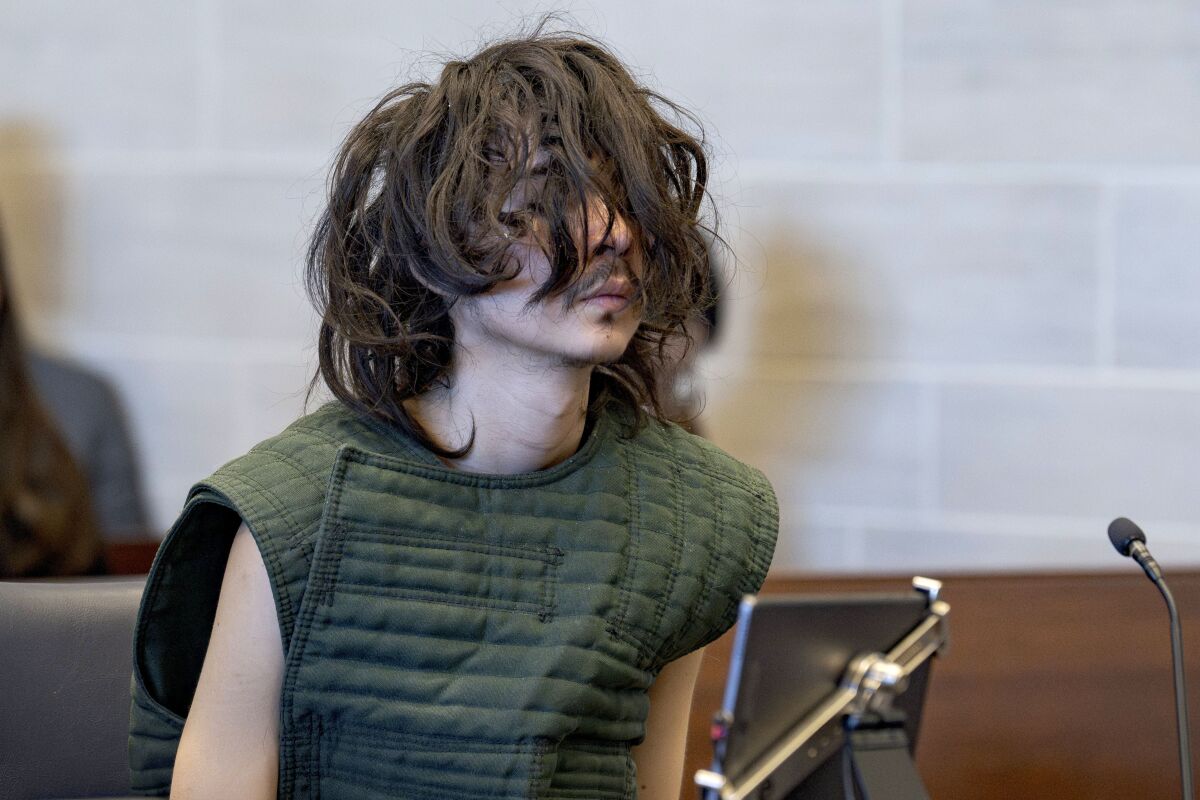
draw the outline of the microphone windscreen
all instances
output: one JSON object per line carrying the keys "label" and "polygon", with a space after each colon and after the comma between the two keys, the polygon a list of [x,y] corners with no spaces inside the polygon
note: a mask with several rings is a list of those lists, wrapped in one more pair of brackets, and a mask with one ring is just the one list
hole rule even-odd
{"label": "microphone windscreen", "polygon": [[1145,535],[1137,524],[1126,518],[1122,517],[1114,520],[1109,524],[1108,533],[1111,543],[1122,556],[1129,556],[1132,544],[1136,541],[1144,543],[1146,539]]}

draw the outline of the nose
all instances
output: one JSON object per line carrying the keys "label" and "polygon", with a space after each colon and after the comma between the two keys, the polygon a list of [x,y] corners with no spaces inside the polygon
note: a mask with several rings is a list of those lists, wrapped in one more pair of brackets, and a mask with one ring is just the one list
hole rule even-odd
{"label": "nose", "polygon": [[592,195],[588,197],[587,218],[587,254],[589,258],[602,254],[607,250],[611,250],[613,255],[624,257],[632,245],[633,236],[629,220],[615,209],[611,210],[613,218],[611,228],[606,231],[610,209],[599,196]]}

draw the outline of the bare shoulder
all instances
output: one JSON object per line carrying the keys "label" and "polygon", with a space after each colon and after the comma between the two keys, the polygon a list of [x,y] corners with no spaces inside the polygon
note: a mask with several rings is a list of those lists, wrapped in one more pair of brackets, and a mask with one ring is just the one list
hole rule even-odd
{"label": "bare shoulder", "polygon": [[[260,552],[249,529],[243,524],[235,535],[224,574],[212,632],[193,700],[180,741],[172,782],[171,798],[200,798],[237,796],[271,798],[275,796],[278,765],[279,699],[284,664],[282,642],[269,578]],[[236,777],[236,785],[225,783]]]}
{"label": "bare shoulder", "polygon": [[[258,656],[264,657],[270,654],[269,662],[282,662],[283,651],[280,630],[271,585],[262,555],[248,527],[243,523],[235,535],[226,568],[215,618],[212,639],[221,643],[233,642],[251,649]],[[210,641],[210,653],[214,646]]]}
{"label": "bare shoulder", "polygon": [[238,673],[252,679],[259,675],[273,672],[276,666],[282,668],[283,648],[272,589],[262,555],[248,527],[243,523],[234,537],[224,575],[205,663],[206,670],[211,660],[215,669],[227,660],[247,662],[248,671]]}

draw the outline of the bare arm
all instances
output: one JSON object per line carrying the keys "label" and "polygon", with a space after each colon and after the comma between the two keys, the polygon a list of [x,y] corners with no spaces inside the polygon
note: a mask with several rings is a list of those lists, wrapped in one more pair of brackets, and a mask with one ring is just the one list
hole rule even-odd
{"label": "bare arm", "polygon": [[645,740],[631,751],[637,768],[639,800],[678,800],[681,778],[685,759],[686,737],[693,693],[704,651],[703,648],[665,666],[649,691],[650,705]]}
{"label": "bare arm", "polygon": [[279,699],[284,664],[281,639],[272,592],[262,557],[247,527],[243,524],[235,535],[222,584],[210,642],[176,756],[170,796],[173,800],[202,800],[232,797],[267,800],[276,797],[279,741]]}

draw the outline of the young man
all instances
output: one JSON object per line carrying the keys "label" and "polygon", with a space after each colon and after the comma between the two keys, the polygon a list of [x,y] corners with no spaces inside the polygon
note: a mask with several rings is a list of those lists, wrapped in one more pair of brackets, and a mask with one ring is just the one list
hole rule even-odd
{"label": "young man", "polygon": [[659,114],[650,101],[671,105],[639,85],[610,53],[587,37],[543,34],[540,29],[445,66],[437,84],[409,84],[389,94],[348,136],[331,179],[330,203],[309,250],[309,280],[323,317],[320,339],[321,375],[337,399],[197,484],[162,547],[147,584],[136,635],[130,748],[135,790],[177,797],[516,798],[676,798],[690,698],[704,646],[730,627],[741,594],[759,589],[774,549],[779,510],[766,477],[662,417],[657,379],[667,347],[708,295],[707,244],[696,229],[706,173],[702,147]]}

